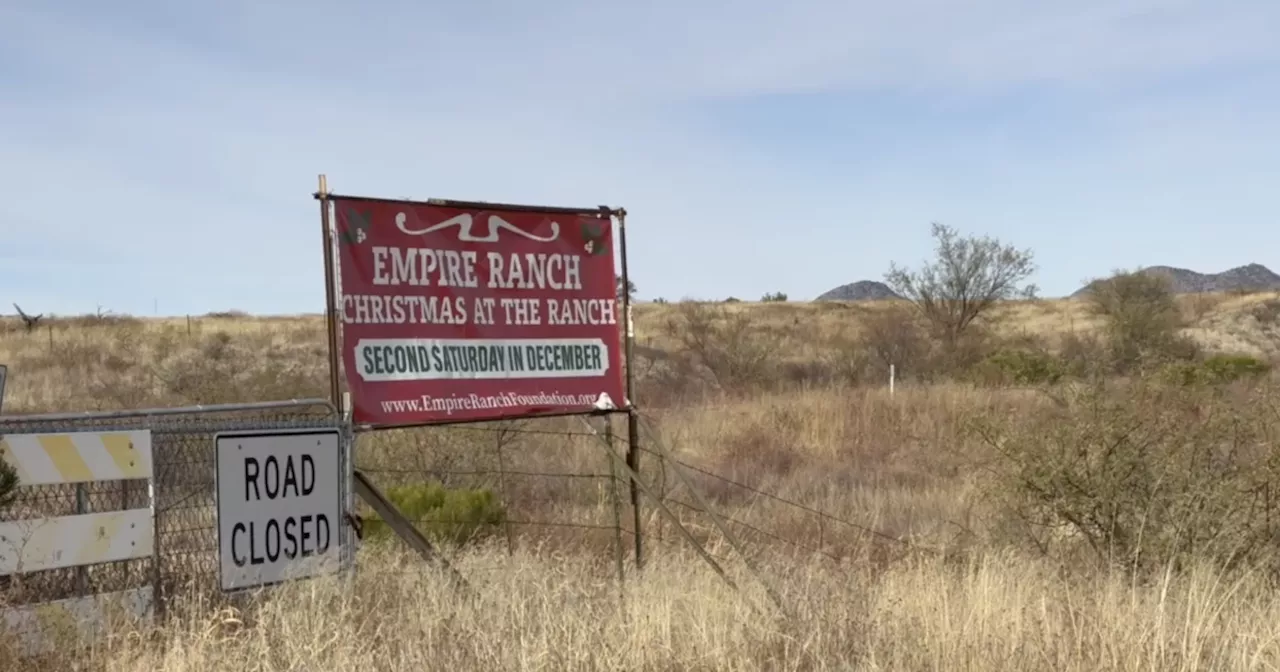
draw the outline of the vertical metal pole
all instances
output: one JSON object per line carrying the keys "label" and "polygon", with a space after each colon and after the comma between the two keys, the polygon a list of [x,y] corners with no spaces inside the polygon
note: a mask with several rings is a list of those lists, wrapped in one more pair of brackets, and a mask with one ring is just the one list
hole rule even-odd
{"label": "vertical metal pole", "polygon": [[[356,437],[350,422],[350,412],[349,393],[343,393],[344,402],[342,407],[348,410],[339,413],[338,420],[343,443],[343,503],[344,513],[355,514],[355,497],[353,483]],[[351,576],[354,576],[357,547],[360,540],[355,528],[349,523],[340,527],[346,531],[344,545],[344,566]]]}
{"label": "vertical metal pole", "polygon": [[322,173],[319,177],[319,187],[316,196],[320,202],[324,261],[326,301],[326,325],[328,341],[328,356],[330,391],[330,399],[339,412],[343,413],[341,390],[339,376],[339,363],[337,335],[334,265],[333,254],[333,243],[326,176]]}
{"label": "vertical metal pole", "polygon": [[[329,398],[337,414],[340,426],[340,464],[345,474],[344,485],[351,487],[351,476],[354,472],[354,435],[347,417],[347,397],[342,393],[340,381],[340,362],[338,340],[336,285],[333,241],[326,175],[320,174],[318,178],[318,189],[315,197],[320,201],[325,282],[325,310],[330,394]],[[342,525],[338,542],[343,550],[340,554],[340,564],[349,569],[355,566],[355,545],[348,525]],[[349,492],[343,501],[344,512],[349,513],[354,509]]]}
{"label": "vertical metal pole", "polygon": [[615,461],[613,415],[604,415],[605,429],[604,439],[609,450],[607,455],[610,467],[610,496],[614,518],[615,556],[616,570],[619,582],[620,600],[625,601],[625,593],[624,584],[625,578],[621,515],[621,503],[618,490],[618,469]]}
{"label": "vertical metal pole", "polygon": [[[621,273],[622,311],[625,324],[625,381],[626,407],[628,422],[628,447],[626,455],[626,463],[630,471],[638,475],[640,471],[639,458],[639,431],[634,392],[634,327],[632,315],[627,249],[626,221],[626,208],[619,208],[617,212],[621,259]],[[635,560],[637,569],[642,568],[643,562],[642,519],[638,486],[634,479],[629,479],[630,487],[630,499],[633,511],[633,528]]]}
{"label": "vertical metal pole", "polygon": [[[121,480],[120,507],[121,511],[132,509],[132,493],[135,483],[131,480]],[[120,569],[123,580],[132,583],[133,579],[130,575],[127,565],[121,564]],[[153,540],[154,538],[154,526],[153,528]]]}
{"label": "vertical metal pole", "polygon": [[[77,483],[75,487],[75,499],[76,515],[82,515],[89,512],[87,491],[85,483]],[[88,586],[87,569],[85,566],[78,566],[75,571],[77,590],[77,596],[83,597],[89,594]]]}
{"label": "vertical metal pole", "polygon": [[158,452],[153,450],[153,468],[152,475],[147,484],[148,505],[151,510],[153,537],[152,572],[152,611],[157,624],[164,618],[166,611],[166,597],[163,593],[162,578],[162,545],[163,539],[161,521],[157,505],[157,486],[160,466],[157,458]]}
{"label": "vertical metal pole", "polygon": [[[499,481],[500,495],[503,501],[503,506],[509,506],[511,502],[508,492],[504,457],[503,452],[503,446],[506,436],[506,427],[501,427],[497,430],[496,443],[496,451],[499,474]],[[514,543],[512,527],[509,521],[504,517],[503,525],[506,539],[507,551],[509,557],[514,555]]]}

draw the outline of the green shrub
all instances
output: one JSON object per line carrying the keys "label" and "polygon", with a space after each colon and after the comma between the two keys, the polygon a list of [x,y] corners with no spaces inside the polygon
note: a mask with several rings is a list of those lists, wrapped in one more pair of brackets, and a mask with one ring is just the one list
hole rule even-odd
{"label": "green shrub", "polygon": [[970,371],[970,377],[979,383],[997,385],[1026,385],[1053,384],[1059,382],[1067,371],[1067,366],[1063,361],[1045,352],[1018,350],[1000,350],[982,360]]}
{"label": "green shrub", "polygon": [[1104,332],[1110,351],[1111,365],[1117,372],[1158,371],[1167,363],[1193,360],[1199,351],[1193,342],[1179,334],[1182,318],[1170,280],[1167,276],[1139,271],[1129,272],[1118,271],[1110,277],[1090,283],[1086,298],[1092,312],[1106,320]]}
{"label": "green shrub", "polygon": [[1163,371],[1165,380],[1178,385],[1208,385],[1223,384],[1251,377],[1264,376],[1270,369],[1270,364],[1248,355],[1214,355],[1200,362],[1182,362],[1169,365]]}
{"label": "green shrub", "polygon": [[1160,372],[1161,380],[1171,384],[1185,386],[1194,385],[1203,381],[1203,370],[1198,362],[1175,362],[1167,365]]}
{"label": "green shrub", "polygon": [[[434,541],[462,544],[491,533],[506,520],[505,509],[493,492],[487,489],[448,489],[437,483],[422,483],[390,488],[386,493],[388,498],[423,534]],[[375,515],[366,522],[366,537],[372,541],[390,538],[394,534],[385,522]]]}
{"label": "green shrub", "polygon": [[1204,361],[1202,366],[1212,379],[1219,382],[1233,381],[1247,377],[1261,376],[1269,371],[1270,365],[1262,360],[1246,355],[1215,355]]}

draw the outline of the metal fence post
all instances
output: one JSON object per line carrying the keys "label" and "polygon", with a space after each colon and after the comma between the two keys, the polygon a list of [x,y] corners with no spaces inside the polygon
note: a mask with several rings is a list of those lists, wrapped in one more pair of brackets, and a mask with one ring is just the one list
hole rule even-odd
{"label": "metal fence post", "polygon": [[607,456],[610,467],[610,486],[614,528],[615,562],[619,586],[620,600],[625,601],[625,577],[621,503],[618,485],[618,468],[614,456],[615,439],[612,414],[604,416],[605,424],[604,439],[608,447]]}
{"label": "metal fence post", "polygon": [[[77,515],[89,513],[88,496],[85,483],[75,483],[75,512]],[[76,591],[78,596],[85,596],[89,594],[87,567],[80,566],[75,568],[76,582]]]}
{"label": "metal fence post", "polygon": [[159,470],[154,469],[152,478],[148,484],[148,498],[153,528],[153,548],[151,574],[153,612],[158,622],[167,616],[167,602],[168,597],[163,589],[162,581],[163,545],[163,529],[157,505],[157,489],[156,485],[159,479]]}

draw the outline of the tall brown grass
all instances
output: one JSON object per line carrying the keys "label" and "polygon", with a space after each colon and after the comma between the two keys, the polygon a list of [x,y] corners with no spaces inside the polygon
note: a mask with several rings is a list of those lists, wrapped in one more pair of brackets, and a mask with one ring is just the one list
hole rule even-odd
{"label": "tall brown grass", "polygon": [[[954,382],[901,384],[891,397],[883,385],[842,379],[796,379],[744,393],[691,385],[683,397],[660,396],[673,376],[697,373],[672,367],[645,373],[656,404],[647,404],[642,469],[668,506],[723,565],[740,590],[730,589],[660,517],[652,499],[641,503],[647,565],[637,573],[628,559],[625,583],[616,579],[612,497],[607,479],[499,478],[488,473],[501,462],[504,472],[608,474],[610,462],[579,420],[530,421],[483,427],[385,432],[361,438],[359,462],[385,486],[430,479],[499,491],[514,521],[599,525],[596,530],[517,524],[446,552],[479,593],[474,602],[457,595],[440,576],[393,544],[366,543],[352,578],[303,581],[229,605],[215,596],[181,595],[160,627],[123,623],[91,647],[18,663],[0,662],[0,669],[210,670],[672,670],[1239,670],[1280,668],[1280,602],[1273,591],[1273,545],[1280,519],[1269,507],[1278,398],[1269,379],[1215,388],[1162,386],[1135,381],[1047,388],[989,388]],[[0,335],[0,361],[12,366],[6,413],[324,396],[322,323],[314,318],[233,318],[60,325],[33,334],[8,324]],[[730,308],[752,312],[753,327],[788,354],[828,367],[822,357],[875,308],[772,304]],[[1224,297],[1213,306],[1199,305],[1193,328],[1256,324],[1243,338],[1270,348],[1264,299]],[[999,329],[1052,335],[1081,327],[1068,308],[1041,302],[1013,305]],[[680,306],[650,306],[640,310],[639,334],[661,352],[680,354],[682,334],[666,326]],[[754,575],[672,472],[680,467],[742,541],[760,573]],[[1070,523],[1085,514],[1143,531],[1093,548],[1086,536],[1117,529]],[[760,581],[774,588],[789,616],[773,608]],[[660,457],[660,446],[690,469]]]}
{"label": "tall brown grass", "polygon": [[839,670],[1270,670],[1280,662],[1274,641],[1280,602],[1260,579],[1248,575],[1230,579],[1198,569],[1139,585],[1115,576],[1067,577],[1027,558],[997,553],[957,565],[922,559],[874,570],[864,566],[835,567],[804,560],[767,568],[794,612],[791,619],[780,617],[758,593],[732,593],[689,554],[673,551],[658,557],[621,600],[605,566],[570,555],[525,552],[509,557],[498,548],[477,548],[459,557],[459,568],[474,579],[480,595],[473,601],[459,600],[444,580],[411,560],[391,554],[371,554],[352,581],[312,580],[277,590],[239,612],[196,601],[180,606],[168,626],[152,637],[133,636],[124,623],[116,628],[117,636],[87,653],[82,666],[110,671],[204,672],[214,670]]}

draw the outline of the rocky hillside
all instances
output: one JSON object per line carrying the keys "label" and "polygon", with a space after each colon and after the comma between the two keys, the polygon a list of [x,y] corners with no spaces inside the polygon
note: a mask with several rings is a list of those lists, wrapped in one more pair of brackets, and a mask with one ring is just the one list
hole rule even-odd
{"label": "rocky hillside", "polygon": [[851,301],[897,299],[901,297],[891,290],[888,286],[881,282],[864,280],[840,286],[819,295],[816,300],[821,301]]}
{"label": "rocky hillside", "polygon": [[[1170,279],[1175,293],[1186,294],[1213,292],[1251,292],[1280,290],[1280,276],[1261,264],[1252,263],[1215,274],[1204,274],[1187,269],[1165,266],[1154,266],[1143,269],[1143,273],[1162,275]],[[1085,286],[1071,296],[1079,297],[1088,291],[1089,286]]]}

